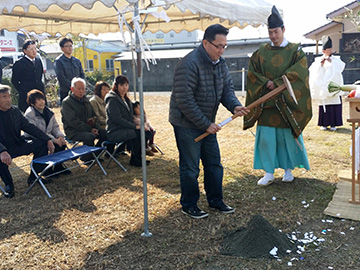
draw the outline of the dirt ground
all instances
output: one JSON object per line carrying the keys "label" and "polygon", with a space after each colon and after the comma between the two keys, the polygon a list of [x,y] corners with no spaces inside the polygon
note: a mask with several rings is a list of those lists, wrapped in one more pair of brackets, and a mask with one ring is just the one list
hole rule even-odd
{"label": "dirt ground", "polygon": [[[351,142],[351,126],[346,121],[348,114],[348,104],[344,102],[344,125],[335,132],[318,130],[317,124],[318,104],[313,104],[314,116],[303,135],[312,170],[294,169],[295,181],[289,185],[281,182],[282,170],[275,171],[276,181],[273,185],[263,188],[256,185],[257,180],[263,175],[262,171],[252,169],[253,150],[255,127],[250,131],[242,131],[242,119],[236,119],[221,130],[218,135],[224,169],[224,201],[237,209],[235,213],[226,215],[209,209],[203,188],[202,173],[199,178],[202,194],[198,205],[209,213],[209,217],[202,220],[194,220],[181,213],[179,202],[180,194],[178,164],[178,154],[171,125],[168,121],[169,94],[153,95],[145,94],[145,109],[152,124],[157,130],[155,141],[166,154],[147,158],[152,162],[147,168],[147,182],[150,237],[144,237],[144,216],[142,169],[129,166],[129,157],[123,156],[118,158],[129,171],[124,172],[112,162],[107,170],[108,175],[104,176],[97,166],[85,173],[83,168],[74,169],[71,175],[59,177],[47,186],[54,199],[49,199],[38,185],[26,196],[29,157],[15,159],[14,164],[18,166],[25,165],[19,169],[13,169],[16,196],[12,199],[0,198],[0,269],[196,269],[288,269],[290,263],[294,269],[360,269],[360,226],[359,222],[325,216],[323,212],[335,191],[339,171],[352,168],[349,150]],[[224,236],[246,225],[256,215],[261,215],[272,225],[288,235],[294,235],[298,239],[304,239],[310,234],[316,237],[316,241],[301,245],[302,249],[278,259],[260,258],[250,259],[237,256],[222,255],[221,250]],[[219,122],[228,117],[230,113],[221,107],[217,118]],[[60,122],[59,109],[54,109]]]}

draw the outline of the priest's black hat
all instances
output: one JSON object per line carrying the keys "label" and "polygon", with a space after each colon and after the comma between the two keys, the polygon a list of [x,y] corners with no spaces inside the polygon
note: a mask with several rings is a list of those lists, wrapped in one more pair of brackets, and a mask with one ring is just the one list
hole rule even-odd
{"label": "priest's black hat", "polygon": [[332,48],[332,41],[330,37],[329,36],[325,36],[324,38],[323,36],[322,42],[323,50],[325,50],[329,48]]}
{"label": "priest's black hat", "polygon": [[284,23],[282,19],[280,14],[275,5],[272,8],[270,16],[268,18],[268,28],[276,28],[284,26]]}

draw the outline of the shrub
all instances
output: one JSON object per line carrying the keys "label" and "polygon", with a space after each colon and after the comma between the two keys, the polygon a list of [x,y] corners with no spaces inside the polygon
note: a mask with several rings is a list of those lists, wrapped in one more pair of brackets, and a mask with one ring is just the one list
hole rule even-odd
{"label": "shrub", "polygon": [[96,82],[99,81],[104,81],[108,83],[109,83],[110,86],[112,86],[114,78],[114,74],[111,72],[103,72],[97,69],[96,69],[92,72],[86,72],[86,79],[91,85],[95,86]]}

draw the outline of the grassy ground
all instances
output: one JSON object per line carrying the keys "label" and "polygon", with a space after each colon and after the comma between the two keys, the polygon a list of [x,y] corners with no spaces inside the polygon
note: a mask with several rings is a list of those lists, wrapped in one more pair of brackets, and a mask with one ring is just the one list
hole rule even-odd
{"label": "grassy ground", "polygon": [[[314,117],[303,134],[312,170],[295,169],[296,180],[290,184],[281,183],[282,170],[276,171],[276,183],[266,188],[256,186],[256,181],[263,175],[262,171],[252,169],[254,137],[251,132],[242,130],[242,119],[236,119],[225,127],[218,135],[224,169],[224,201],[237,208],[235,214],[225,215],[208,209],[203,189],[202,174],[199,179],[202,191],[199,206],[209,212],[209,218],[202,220],[193,220],[181,214],[179,203],[180,192],[178,166],[178,155],[171,125],[167,122],[169,95],[145,95],[146,112],[157,131],[155,140],[166,154],[148,158],[151,162],[147,169],[149,216],[149,226],[152,237],[141,237],[144,230],[142,173],[141,169],[128,166],[129,157],[120,157],[120,161],[129,169],[125,173],[113,163],[109,167],[107,177],[96,167],[86,174],[82,168],[74,169],[72,175],[57,178],[48,187],[54,198],[50,200],[38,185],[26,196],[28,166],[13,171],[16,195],[13,199],[0,198],[0,269],[215,269],[287,269],[289,261],[293,258],[292,265],[298,269],[360,269],[359,232],[359,222],[338,219],[322,215],[332,197],[340,170],[351,168],[349,152],[352,127],[345,121],[348,115],[348,104],[344,104],[344,126],[334,132],[319,130],[317,126],[317,104],[314,104]],[[247,259],[221,255],[220,250],[224,234],[244,226],[255,214],[261,214],[274,226],[286,233],[296,232],[300,239],[305,232],[311,232],[318,237],[326,239],[318,245],[306,245],[303,254],[291,254],[280,261],[267,259]],[[218,122],[230,116],[225,109],[221,108],[218,115]],[[20,165],[29,163],[30,158],[17,158],[15,164]],[[303,201],[310,204],[305,209]],[[59,110],[55,109],[59,120]]]}

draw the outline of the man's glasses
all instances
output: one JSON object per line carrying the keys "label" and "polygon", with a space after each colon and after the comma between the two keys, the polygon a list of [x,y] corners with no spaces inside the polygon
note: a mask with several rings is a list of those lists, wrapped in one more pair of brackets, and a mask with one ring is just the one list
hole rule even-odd
{"label": "man's glasses", "polygon": [[72,45],[65,45],[62,47],[71,48],[74,46]]}
{"label": "man's glasses", "polygon": [[227,44],[225,45],[218,44],[220,45],[215,45],[215,44],[208,40],[208,42],[218,49],[224,49],[224,50],[229,46]]}

